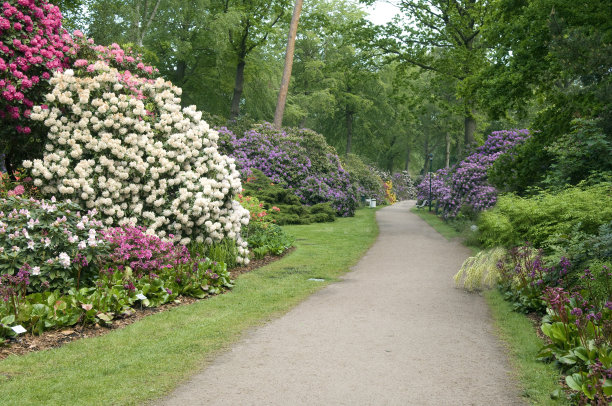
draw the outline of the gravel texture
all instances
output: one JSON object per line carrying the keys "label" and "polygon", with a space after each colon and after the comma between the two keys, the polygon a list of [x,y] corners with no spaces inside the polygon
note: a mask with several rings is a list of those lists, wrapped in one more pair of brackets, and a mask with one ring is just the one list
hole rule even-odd
{"label": "gravel texture", "polygon": [[356,266],[340,282],[332,284],[313,295],[284,316],[250,332],[228,351],[220,355],[166,398],[159,401],[159,405],[523,405],[502,347],[493,333],[491,320],[483,298],[455,288],[451,278],[471,252],[457,242],[449,242],[409,210],[415,201],[405,201],[383,209],[376,213],[381,232],[376,242]]}

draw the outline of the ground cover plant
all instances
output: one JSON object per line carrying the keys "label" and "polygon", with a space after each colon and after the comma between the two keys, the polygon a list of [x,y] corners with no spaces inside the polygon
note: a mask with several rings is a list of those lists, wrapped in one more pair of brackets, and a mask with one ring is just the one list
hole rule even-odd
{"label": "ground cover plant", "polygon": [[612,400],[612,364],[611,360],[612,322],[610,311],[612,304],[612,247],[610,243],[612,214],[609,209],[610,183],[602,182],[593,184],[583,183],[562,189],[543,190],[526,197],[520,197],[513,194],[502,195],[495,207],[481,214],[478,223],[479,239],[487,246],[504,246],[508,248],[507,257],[498,262],[499,290],[515,311],[542,315],[541,330],[551,341],[540,350],[537,358],[542,361],[553,362],[565,376],[565,382],[569,390],[569,400],[579,404],[609,404]]}
{"label": "ground cover plant", "polygon": [[[288,310],[329,281],[333,281],[355,264],[376,238],[377,228],[373,210],[358,210],[354,218],[337,220],[334,224],[323,223],[287,227],[286,231],[296,237],[297,249],[289,255],[257,271],[240,276],[230,294],[216,296],[210,299],[156,314],[124,328],[96,338],[76,341],[54,350],[34,353],[19,357],[14,356],[0,361],[0,395],[4,402],[27,405],[44,403],[51,404],[137,404],[160,397],[172,389],[205,359],[237,340],[244,331]],[[312,282],[309,278],[320,278],[327,282]],[[313,262],[315,255],[319,260]]]}
{"label": "ground cover plant", "polygon": [[223,151],[236,159],[236,164],[245,178],[252,175],[252,169],[258,169],[275,183],[292,190],[300,199],[303,204],[310,205],[329,202],[340,216],[352,216],[357,203],[355,192],[351,184],[348,173],[342,168],[338,156],[321,135],[306,129],[289,129],[280,131],[276,130],[269,124],[265,123],[257,126],[241,135],[233,133],[226,128],[219,129],[222,138],[220,144]]}
{"label": "ground cover plant", "polygon": [[143,227],[126,226],[104,230],[95,210],[82,214],[78,205],[68,202],[47,201],[12,196],[0,201],[0,340],[16,336],[11,327],[21,325],[33,333],[78,324],[109,324],[114,318],[129,316],[133,305],[156,306],[173,301],[179,295],[201,298],[231,288],[227,266],[198,255],[191,255],[186,247],[146,233]]}

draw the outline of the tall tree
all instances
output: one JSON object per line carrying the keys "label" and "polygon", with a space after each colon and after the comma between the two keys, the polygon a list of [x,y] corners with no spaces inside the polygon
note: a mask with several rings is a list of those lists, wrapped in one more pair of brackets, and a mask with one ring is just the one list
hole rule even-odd
{"label": "tall tree", "polygon": [[[402,19],[397,18],[394,22],[373,30],[374,43],[400,62],[417,66],[424,70],[432,71],[441,76],[455,81],[455,89],[463,104],[464,128],[464,143],[468,145],[474,143],[476,127],[475,111],[477,107],[475,92],[475,78],[486,63],[486,49],[480,39],[482,29],[491,11],[491,6],[489,0],[400,0],[399,5],[404,15]],[[373,4],[373,0],[364,0],[365,3]]]}
{"label": "tall tree", "polygon": [[295,3],[288,36],[284,68],[274,118],[274,127],[280,130],[282,123],[291,74],[293,64],[295,41],[303,0],[296,0]]}
{"label": "tall tree", "polygon": [[[230,120],[239,117],[244,85],[244,76],[247,59],[253,50],[266,44],[268,38],[284,15],[289,4],[289,0],[213,0],[214,4],[221,6],[223,14],[232,18],[226,20],[229,24],[227,30],[229,42],[235,53],[235,78],[230,113]],[[234,23],[230,23],[233,18]]]}

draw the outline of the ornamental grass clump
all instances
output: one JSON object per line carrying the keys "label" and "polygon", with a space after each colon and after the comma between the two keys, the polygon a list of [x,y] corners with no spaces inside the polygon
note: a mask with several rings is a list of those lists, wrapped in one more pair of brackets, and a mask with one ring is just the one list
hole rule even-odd
{"label": "ornamental grass clump", "polygon": [[194,107],[180,108],[181,89],[162,79],[147,79],[111,68],[103,60],[90,65],[55,73],[51,81],[52,90],[47,96],[48,106],[34,106],[31,118],[44,124],[50,131],[42,160],[24,161],[24,166],[31,169],[34,183],[44,195],[58,194],[64,199],[72,199],[84,207],[98,209],[108,227],[137,224],[163,238],[173,235],[173,241],[186,245],[193,241],[210,245],[228,238],[237,242],[238,262],[248,261],[246,246],[240,235],[241,226],[248,223],[248,213],[232,198],[242,190],[239,175],[232,159],[217,152],[217,133],[209,128]]}
{"label": "ornamental grass clump", "polygon": [[40,292],[47,289],[57,289],[65,291],[75,286],[91,283],[96,277],[100,259],[108,253],[108,248],[100,233],[102,226],[95,208],[83,215],[79,206],[68,201],[60,202],[53,199],[47,201],[14,197],[0,199],[0,274],[15,275],[22,269],[27,269],[29,273],[29,281],[28,292]]}
{"label": "ornamental grass clump", "polygon": [[500,261],[504,259],[506,255],[506,250],[502,248],[496,248],[488,250],[481,251],[476,255],[465,260],[460,270],[454,277],[455,285],[460,286],[469,291],[478,291],[487,288],[492,288],[498,283],[500,276],[498,265]]}

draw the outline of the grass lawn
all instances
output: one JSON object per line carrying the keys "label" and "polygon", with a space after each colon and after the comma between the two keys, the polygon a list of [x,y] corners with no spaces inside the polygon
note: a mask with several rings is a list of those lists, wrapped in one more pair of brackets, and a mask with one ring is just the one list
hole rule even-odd
{"label": "grass lawn", "polygon": [[[32,353],[21,357],[12,356],[0,362],[0,405],[115,405],[138,404],[160,397],[172,390],[180,382],[198,370],[217,353],[239,339],[244,331],[263,323],[286,312],[312,293],[349,270],[373,243],[378,233],[374,215],[376,210],[362,209],[352,218],[339,219],[333,223],[284,227],[287,231],[296,237],[296,250],[279,261],[239,277],[233,290],[226,294],[150,316],[138,322],[100,337],[76,341],[57,349]],[[322,278],[325,282],[309,282],[308,278]],[[211,385],[219,385],[219,392],[227,383],[211,382]]]}
{"label": "grass lawn", "polygon": [[[508,351],[509,357],[517,379],[521,387],[523,397],[532,405],[557,405],[566,404],[562,400],[550,400],[550,394],[559,387],[560,374],[554,366],[536,361],[536,355],[543,345],[542,341],[537,335],[531,322],[525,315],[513,312],[509,303],[505,301],[497,290],[490,290],[484,294],[491,311],[499,337],[503,340]],[[460,238],[461,234],[434,214],[425,209],[412,208],[413,212],[423,219],[447,239]],[[470,247],[474,253],[479,251],[476,247]]]}

